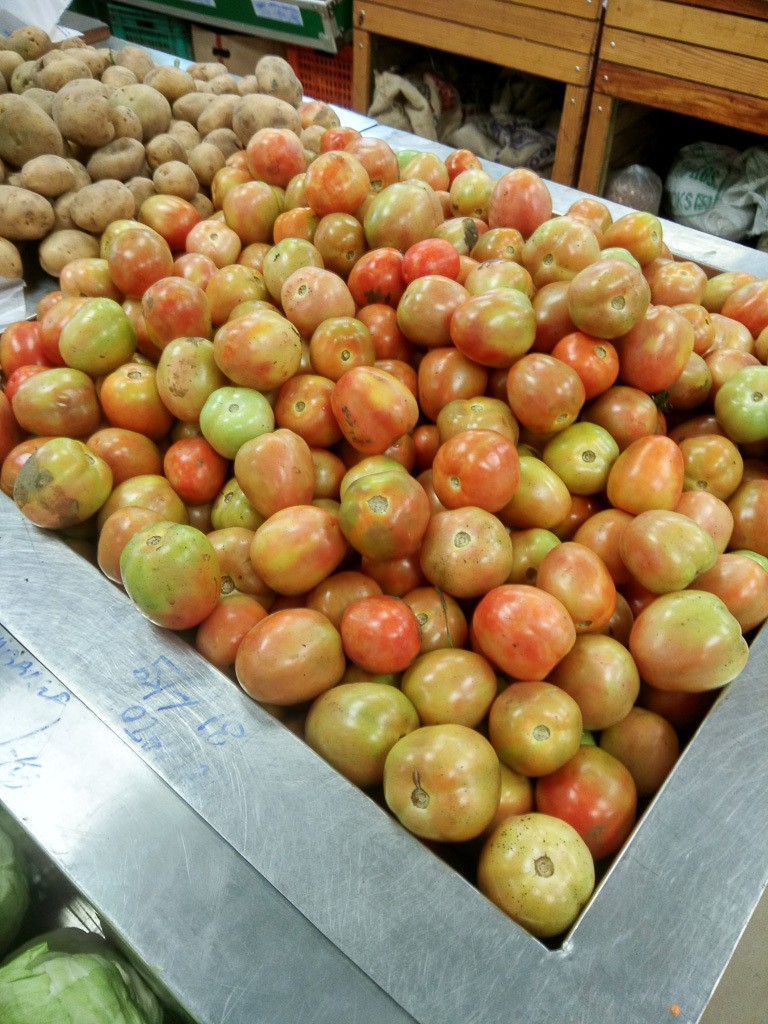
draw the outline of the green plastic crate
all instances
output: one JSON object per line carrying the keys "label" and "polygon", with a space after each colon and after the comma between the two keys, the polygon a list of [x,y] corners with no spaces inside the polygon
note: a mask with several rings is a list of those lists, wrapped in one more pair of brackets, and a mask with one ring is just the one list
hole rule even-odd
{"label": "green plastic crate", "polygon": [[105,7],[105,18],[111,29],[112,34],[117,38],[168,54],[174,55],[190,61],[194,59],[190,21],[154,11],[148,11],[114,2],[106,2]]}

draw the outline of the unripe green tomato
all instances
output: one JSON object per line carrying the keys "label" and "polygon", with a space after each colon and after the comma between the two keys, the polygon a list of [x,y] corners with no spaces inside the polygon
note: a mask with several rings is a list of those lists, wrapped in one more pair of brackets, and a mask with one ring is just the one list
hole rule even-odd
{"label": "unripe green tomato", "polygon": [[169,521],[162,521],[145,527],[129,540],[120,556],[120,573],[126,591],[140,612],[158,626],[180,630],[194,627],[210,615],[219,600],[221,581],[219,562],[212,544],[202,532],[194,527]]}

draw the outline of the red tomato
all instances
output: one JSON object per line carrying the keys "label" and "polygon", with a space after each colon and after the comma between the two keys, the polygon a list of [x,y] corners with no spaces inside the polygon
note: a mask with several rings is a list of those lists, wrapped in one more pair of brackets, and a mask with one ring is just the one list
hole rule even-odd
{"label": "red tomato", "polygon": [[418,419],[418,405],[411,391],[393,375],[376,367],[360,366],[347,371],[336,383],[331,398],[333,412],[345,438],[355,450],[365,454],[381,454],[395,441],[414,427]]}
{"label": "red tomato", "polygon": [[552,199],[546,184],[536,172],[522,167],[505,172],[496,182],[489,198],[488,226],[492,229],[498,227],[517,228],[526,240],[538,226],[550,218],[552,214]]}
{"label": "red tomato", "polygon": [[407,283],[404,278],[402,270],[403,254],[400,250],[389,246],[381,246],[370,250],[362,255],[350,272],[347,284],[354,299],[358,306],[381,303],[390,306],[396,307]]}
{"label": "red tomato", "polygon": [[173,415],[160,398],[157,383],[157,371],[154,366],[135,363],[125,363],[102,380],[99,396],[102,409],[111,426],[121,427],[141,433],[154,440],[159,440],[168,432],[173,422]]}
{"label": "red tomato", "polygon": [[136,506],[128,506],[114,510],[104,521],[98,533],[97,550],[97,563],[102,572],[115,583],[122,586],[122,576],[120,570],[120,559],[123,549],[131,538],[145,527],[163,520],[162,514],[158,511]]}
{"label": "red tomato", "polygon": [[160,474],[163,470],[163,456],[157,444],[147,436],[138,432],[118,427],[102,427],[89,436],[86,443],[89,448],[107,462],[112,471],[114,487],[133,476],[148,474]]}
{"label": "red tomato", "polygon": [[361,161],[352,153],[345,150],[331,150],[317,156],[307,167],[304,183],[304,187],[308,205],[320,216],[335,212],[343,212],[354,214],[370,191],[371,183],[367,172]]}
{"label": "red tomato", "polygon": [[201,221],[202,217],[193,204],[179,196],[164,194],[156,194],[148,197],[142,202],[137,215],[139,222],[151,228],[163,237],[174,254],[184,250],[186,237],[192,227]]}
{"label": "red tomato", "polygon": [[519,483],[519,458],[515,442],[494,430],[477,428],[462,431],[454,435],[441,444],[432,463],[432,481],[437,497],[446,508],[455,509],[467,506],[476,506],[495,513],[509,503]]}
{"label": "red tomato", "polygon": [[573,621],[567,610],[557,598],[537,588],[524,584],[506,584],[491,589],[479,600],[472,617],[472,631],[479,650],[503,671],[514,679],[525,680],[540,680],[545,678],[551,670],[572,647],[577,637]]}
{"label": "red tomato", "polygon": [[407,284],[419,277],[435,274],[454,279],[458,277],[460,266],[459,254],[454,246],[449,242],[440,238],[433,238],[419,241],[410,246],[403,255],[402,268],[403,278]]}
{"label": "red tomato", "polygon": [[163,458],[163,471],[174,489],[186,504],[196,505],[211,501],[216,497],[226,481],[229,467],[229,462],[213,449],[203,436],[178,439],[170,445]]}
{"label": "red tomato", "polygon": [[582,332],[569,332],[557,342],[551,351],[551,355],[572,367],[580,377],[585,389],[585,400],[589,401],[605,391],[615,383],[619,373],[619,359],[615,346],[606,340],[595,338]]}
{"label": "red tomato", "polygon": [[567,763],[555,771],[537,780],[535,788],[535,804],[538,811],[558,817],[574,827],[586,844],[596,861],[615,853],[623,844],[635,825],[637,809],[637,791],[631,773],[619,760],[597,746],[582,745]]}
{"label": "red tomato", "polygon": [[383,594],[359,598],[348,605],[342,614],[340,630],[344,652],[350,660],[364,669],[376,673],[401,672],[409,666],[418,655],[420,645],[418,620],[408,605],[398,598]]}
{"label": "red tomato", "polygon": [[0,368],[7,379],[19,367],[29,365],[40,365],[45,366],[51,365],[42,348],[40,324],[36,319],[31,321],[16,321],[5,328],[0,335]]}
{"label": "red tomato", "polygon": [[307,160],[304,148],[295,132],[286,128],[265,127],[258,130],[252,135],[245,148],[246,163],[253,178],[284,189],[293,177],[306,169]]}
{"label": "red tomato", "polygon": [[181,277],[169,276],[153,283],[144,292],[141,299],[145,328],[150,339],[161,351],[171,341],[179,337],[198,337],[209,338],[212,332],[211,311],[206,292],[198,285]]}
{"label": "red tomato", "polygon": [[539,563],[536,586],[554,596],[565,606],[574,622],[577,634],[594,632],[604,627],[612,617],[616,604],[616,587],[608,570],[598,555],[591,548],[575,541],[567,541],[553,547]]}

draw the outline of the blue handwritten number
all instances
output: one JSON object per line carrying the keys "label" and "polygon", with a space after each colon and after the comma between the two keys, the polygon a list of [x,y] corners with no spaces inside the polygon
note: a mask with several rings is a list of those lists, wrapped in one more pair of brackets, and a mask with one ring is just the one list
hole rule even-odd
{"label": "blue handwritten number", "polygon": [[210,728],[212,731],[206,734],[206,740],[209,744],[217,746],[222,746],[226,744],[229,739],[241,739],[245,734],[245,729],[243,725],[237,722],[221,721],[222,716],[214,716],[199,724],[196,730],[201,733]]}

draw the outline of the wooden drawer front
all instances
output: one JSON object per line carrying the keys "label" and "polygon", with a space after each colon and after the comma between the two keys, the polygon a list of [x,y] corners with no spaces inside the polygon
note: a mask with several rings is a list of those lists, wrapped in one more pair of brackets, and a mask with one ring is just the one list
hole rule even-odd
{"label": "wooden drawer front", "polygon": [[[619,29],[660,40],[667,40],[697,48],[719,51],[733,55],[735,59],[751,58],[768,63],[768,3],[763,2],[766,21],[721,12],[697,8],[667,0],[608,0],[601,51],[606,58],[622,63],[626,61],[606,52],[615,40],[626,46],[626,37]],[[684,76],[695,80],[708,81],[710,68],[704,64],[697,72],[686,66]],[[698,53],[699,58],[709,59],[712,54]],[[673,73],[676,65],[667,65],[667,73]],[[650,50],[652,42],[649,38],[647,44]],[[631,57],[637,58],[636,51]]]}
{"label": "wooden drawer front", "polygon": [[[601,45],[600,59],[615,65],[666,76],[671,80],[680,79],[711,88],[719,88],[763,99],[768,98],[768,62],[727,53],[721,51],[628,32],[610,30]],[[598,69],[598,86],[601,90],[601,69]]]}
{"label": "wooden drawer front", "polygon": [[463,55],[569,84],[589,85],[595,54],[598,22],[501,0],[469,0],[464,4],[448,5],[438,0],[421,0],[418,13],[397,0],[391,3],[356,1],[354,7],[354,27],[371,33]]}

